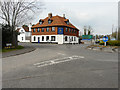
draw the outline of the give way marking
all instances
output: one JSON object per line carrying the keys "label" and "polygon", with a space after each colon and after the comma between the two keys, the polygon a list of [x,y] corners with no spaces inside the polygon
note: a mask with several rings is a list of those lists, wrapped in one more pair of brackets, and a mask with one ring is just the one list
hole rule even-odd
{"label": "give way marking", "polygon": [[75,56],[61,58],[60,59],[56,59],[42,62],[33,64],[33,65],[38,67],[42,67],[50,65],[52,65],[56,64],[70,61],[75,60],[82,58],[84,58],[84,56],[79,56],[73,55]]}

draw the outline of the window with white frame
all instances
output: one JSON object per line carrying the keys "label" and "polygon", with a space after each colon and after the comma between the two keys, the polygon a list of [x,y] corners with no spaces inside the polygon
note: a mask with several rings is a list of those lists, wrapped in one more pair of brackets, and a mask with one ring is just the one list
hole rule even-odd
{"label": "window with white frame", "polygon": [[44,36],[42,36],[42,41],[44,41]]}
{"label": "window with white frame", "polygon": [[36,38],[34,35],[34,40],[35,42]]}
{"label": "window with white frame", "polygon": [[23,30],[21,30],[21,33],[23,33]]}
{"label": "window with white frame", "polygon": [[73,42],[73,38],[72,36],[72,40]]}
{"label": "window with white frame", "polygon": [[68,37],[66,35],[65,37],[65,41],[68,41]]}
{"label": "window with white frame", "polygon": [[48,19],[48,24],[51,24],[51,19]]}
{"label": "window with white frame", "polygon": [[46,36],[46,41],[49,41],[49,36]]}
{"label": "window with white frame", "polygon": [[40,32],[40,28],[39,29],[38,27],[37,32]]}
{"label": "window with white frame", "polygon": [[66,26],[66,32],[68,32],[68,28]]}
{"label": "window with white frame", "polygon": [[47,27],[46,32],[49,32],[49,27]]}
{"label": "window with white frame", "polygon": [[72,33],[74,33],[74,29],[72,29]]}
{"label": "window with white frame", "polygon": [[55,32],[55,27],[52,27],[52,32]]}
{"label": "window with white frame", "polygon": [[51,36],[51,41],[55,41],[56,37],[55,39],[55,36]]}
{"label": "window with white frame", "polygon": [[76,29],[75,31],[74,29],[75,33],[77,33]]}
{"label": "window with white frame", "polygon": [[42,20],[39,20],[39,24],[41,25],[42,24]]}
{"label": "window with white frame", "polygon": [[66,23],[69,25],[69,19]]}
{"label": "window with white frame", "polygon": [[76,41],[76,37],[74,37],[74,41]]}
{"label": "window with white frame", "polygon": [[23,42],[23,38],[22,36],[22,40]]}
{"label": "window with white frame", "polygon": [[40,26],[42,23],[42,21],[40,21]]}
{"label": "window with white frame", "polygon": [[44,28],[42,28],[41,32],[44,32]]}
{"label": "window with white frame", "polygon": [[71,28],[69,28],[69,32],[71,32]]}
{"label": "window with white frame", "polygon": [[34,28],[33,31],[34,32],[37,30]]}

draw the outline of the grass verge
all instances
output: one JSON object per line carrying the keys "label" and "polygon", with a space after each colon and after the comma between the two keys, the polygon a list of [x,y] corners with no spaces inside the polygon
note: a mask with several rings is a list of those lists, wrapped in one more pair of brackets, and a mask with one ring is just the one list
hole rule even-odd
{"label": "grass verge", "polygon": [[24,47],[19,45],[17,48],[12,48],[4,49],[6,48],[2,49],[2,52],[8,52],[16,50],[23,49]]}

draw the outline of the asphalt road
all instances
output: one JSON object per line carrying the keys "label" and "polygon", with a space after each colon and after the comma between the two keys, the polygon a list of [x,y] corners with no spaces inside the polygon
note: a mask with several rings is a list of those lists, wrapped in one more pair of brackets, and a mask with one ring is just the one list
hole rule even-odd
{"label": "asphalt road", "polygon": [[22,45],[35,47],[37,49],[36,50],[29,53],[3,58],[2,62],[3,68],[3,80],[2,82],[3,88],[117,88],[118,86],[118,54],[116,53],[110,53],[85,49],[86,45],[59,45],[53,44],[46,45],[48,44],[40,44],[22,43]]}

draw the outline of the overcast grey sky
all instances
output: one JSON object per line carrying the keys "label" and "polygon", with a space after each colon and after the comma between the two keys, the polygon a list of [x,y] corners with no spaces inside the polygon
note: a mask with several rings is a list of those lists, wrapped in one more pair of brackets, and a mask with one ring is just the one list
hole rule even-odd
{"label": "overcast grey sky", "polygon": [[64,13],[66,16],[70,21],[70,22],[83,32],[83,28],[85,24],[86,26],[90,25],[93,28],[94,34],[110,34],[112,30],[113,23],[116,28],[118,25],[118,4],[117,0],[104,0],[104,2],[99,0],[96,2],[93,0],[89,0],[92,2],[88,2],[88,0],[84,0],[84,3],[83,0],[66,0],[62,1],[64,0],[57,1],[53,0],[49,2],[46,0],[44,0],[45,6],[43,7],[47,8],[43,10],[42,13],[34,15],[35,19],[32,23],[36,24],[39,20],[39,19],[43,19],[49,15],[47,14],[51,12],[53,15],[54,16],[56,15],[63,16]]}

